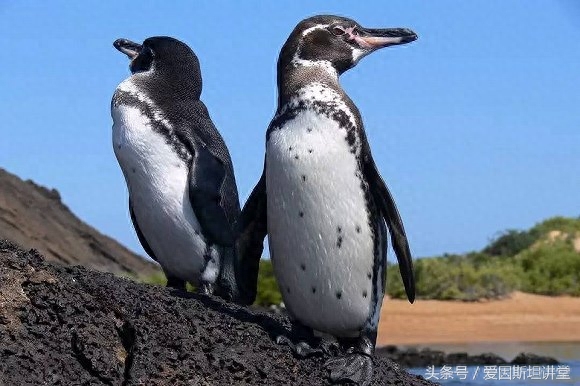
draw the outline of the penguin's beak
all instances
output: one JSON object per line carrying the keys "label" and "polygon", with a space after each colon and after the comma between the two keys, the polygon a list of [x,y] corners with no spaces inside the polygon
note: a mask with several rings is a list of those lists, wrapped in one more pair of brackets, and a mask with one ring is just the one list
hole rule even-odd
{"label": "penguin's beak", "polygon": [[415,41],[418,37],[415,32],[407,28],[397,28],[375,29],[359,28],[359,35],[354,35],[354,39],[362,49],[372,51],[389,46],[409,43]]}
{"label": "penguin's beak", "polygon": [[142,45],[133,42],[127,39],[120,38],[122,39],[116,39],[113,45],[115,48],[126,55],[132,60],[136,58],[142,49]]}

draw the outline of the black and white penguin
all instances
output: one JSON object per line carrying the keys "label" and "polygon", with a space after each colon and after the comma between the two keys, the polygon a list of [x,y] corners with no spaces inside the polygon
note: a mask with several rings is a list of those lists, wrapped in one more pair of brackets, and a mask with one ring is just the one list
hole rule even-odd
{"label": "black and white penguin", "polygon": [[125,177],[128,188],[130,215],[140,241],[147,253],[161,265],[168,279],[167,286],[185,289],[185,281],[210,294],[215,290],[217,294],[230,300],[240,301],[235,276],[235,242],[234,225],[240,213],[240,206],[231,158],[223,139],[214,125],[204,104],[200,99],[202,84],[199,61],[193,51],[184,43],[171,37],[152,37],[139,44],[123,39],[116,40],[113,46],[130,58],[131,76],[119,84],[112,99],[113,137],[114,152]]}
{"label": "black and white penguin", "polygon": [[[345,350],[344,355],[327,362],[331,380],[336,382],[348,380],[367,385],[372,376],[372,362],[384,290],[388,227],[409,301],[413,303],[415,294],[412,260],[402,221],[392,196],[377,169],[368,144],[359,111],[340,86],[339,75],[356,65],[361,58],[380,48],[415,41],[418,35],[405,28],[367,29],[350,19],[334,16],[316,16],[304,20],[298,24],[282,48],[278,62],[278,109],[267,131],[265,163],[263,173],[242,212],[239,240],[241,258],[247,267],[255,267],[262,251],[264,238],[267,234],[274,271],[286,308],[297,325],[334,336]],[[301,356],[318,351],[304,342],[295,345],[286,338],[281,338],[279,342],[288,344]]]}

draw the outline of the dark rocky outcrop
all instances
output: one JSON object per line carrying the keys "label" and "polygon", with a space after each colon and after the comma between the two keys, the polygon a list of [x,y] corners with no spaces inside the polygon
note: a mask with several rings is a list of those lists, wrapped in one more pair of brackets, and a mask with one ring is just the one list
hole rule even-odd
{"label": "dark rocky outcrop", "polygon": [[441,366],[446,365],[450,366],[457,365],[502,365],[508,364],[519,365],[539,365],[560,364],[557,360],[550,357],[540,356],[529,353],[521,353],[510,362],[495,354],[491,353],[484,353],[476,355],[470,355],[464,352],[452,353],[447,354],[442,351],[434,350],[426,348],[419,350],[415,348],[401,349],[395,346],[386,346],[377,350],[377,355],[382,355],[398,363],[405,368],[423,368],[431,365],[436,366]]}
{"label": "dark rocky outcrop", "polygon": [[[49,264],[35,251],[26,252],[4,240],[0,245],[0,385],[296,385],[311,385],[328,384],[322,364],[329,358],[319,357],[302,360],[294,358],[287,347],[275,345],[273,337],[289,331],[289,321],[282,316],[263,313],[226,303],[214,297],[173,291],[165,288],[141,284],[81,267],[67,267]],[[373,385],[428,385],[432,383],[406,372],[388,358],[376,358]]]}
{"label": "dark rocky outcrop", "polygon": [[545,356],[538,355],[531,353],[524,353],[522,352],[515,357],[510,363],[514,365],[556,365],[561,363],[554,358]]}
{"label": "dark rocky outcrop", "polygon": [[159,271],[158,266],[138,256],[111,238],[102,234],[76,217],[62,202],[58,190],[45,188],[30,181],[24,181],[0,168],[0,239],[11,240],[27,248],[34,248],[41,252],[49,261],[67,265],[81,265],[102,271],[135,276],[148,276]]}

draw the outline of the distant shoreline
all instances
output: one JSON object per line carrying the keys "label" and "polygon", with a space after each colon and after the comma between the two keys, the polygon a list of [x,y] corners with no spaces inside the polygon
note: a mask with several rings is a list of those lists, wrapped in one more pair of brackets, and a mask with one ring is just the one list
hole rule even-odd
{"label": "distant shoreline", "polygon": [[[396,346],[399,351],[402,352],[414,349],[420,352],[426,349],[443,352],[447,354],[456,353],[465,353],[470,356],[479,355],[486,353],[492,353],[508,361],[512,360],[521,353],[532,353],[540,356],[555,358],[561,362],[580,361],[580,344],[577,342],[494,342],[482,343],[484,342],[446,344],[436,343],[428,345],[402,345]],[[378,346],[376,352],[385,352],[392,351],[391,346]]]}
{"label": "distant shoreline", "polygon": [[507,299],[476,302],[443,301],[431,300],[418,300],[412,305],[406,301],[393,299],[385,299],[382,309],[377,342],[377,346],[392,345],[413,345],[432,346],[436,344],[459,344],[501,342],[580,342],[580,298],[567,296],[553,297],[515,292]]}

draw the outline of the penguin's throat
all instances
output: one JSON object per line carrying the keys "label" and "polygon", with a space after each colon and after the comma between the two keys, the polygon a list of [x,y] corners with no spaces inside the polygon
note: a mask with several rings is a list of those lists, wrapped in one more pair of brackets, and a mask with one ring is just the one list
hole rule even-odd
{"label": "penguin's throat", "polygon": [[341,90],[338,73],[329,61],[313,61],[298,59],[293,59],[286,67],[283,71],[279,71],[278,87],[279,89],[279,102],[286,100],[301,89],[305,88],[314,83],[319,83],[323,84],[327,87],[336,90]]}

